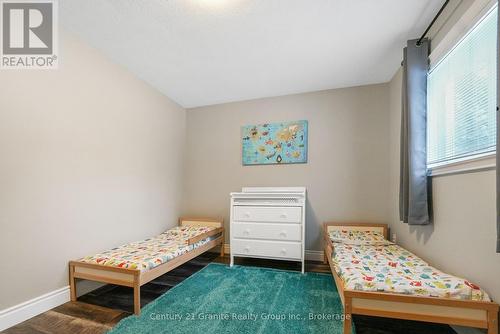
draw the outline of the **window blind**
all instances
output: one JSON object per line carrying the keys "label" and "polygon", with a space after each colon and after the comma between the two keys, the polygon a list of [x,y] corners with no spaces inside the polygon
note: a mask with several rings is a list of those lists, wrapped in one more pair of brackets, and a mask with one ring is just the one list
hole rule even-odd
{"label": "window blind", "polygon": [[497,8],[493,8],[431,71],[428,77],[428,108],[427,121],[428,165],[439,164],[465,157],[495,151],[496,139],[496,55],[497,33]]}

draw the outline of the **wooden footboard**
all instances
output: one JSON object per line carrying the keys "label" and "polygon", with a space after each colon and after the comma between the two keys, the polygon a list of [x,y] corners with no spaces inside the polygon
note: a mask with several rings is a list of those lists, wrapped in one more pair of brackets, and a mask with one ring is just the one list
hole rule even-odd
{"label": "wooden footboard", "polygon": [[114,267],[76,261],[69,261],[69,268],[70,296],[71,301],[76,301],[77,297],[76,290],[76,279],[83,279],[112,284],[130,287],[134,288],[134,314],[139,315],[141,310],[140,299],[140,287],[154,279],[172,270],[203,253],[215,247],[221,245],[221,255],[223,256],[224,233],[223,220],[205,219],[191,219],[186,220],[181,218],[179,222],[181,226],[194,224],[206,226],[214,226],[217,228],[189,240],[191,244],[219,234],[216,238],[192,250],[150,270],[142,272],[140,270]]}
{"label": "wooden footboard", "polygon": [[[329,264],[340,296],[343,304],[345,317],[344,326],[344,334],[350,334],[352,330],[352,315],[355,314],[402,319],[440,323],[473,327],[487,329],[489,334],[498,334],[498,315],[499,305],[493,302],[462,300],[445,298],[425,297],[376,292],[369,292],[344,289],[343,281],[337,274],[333,264],[332,254],[335,247],[328,236],[329,227],[333,225],[335,230],[340,226],[344,229],[357,228],[361,227],[365,231],[372,224],[357,224],[325,223],[324,227],[325,257]],[[373,230],[381,231],[381,224],[373,224]],[[387,227],[383,228],[385,237],[387,237]]]}
{"label": "wooden footboard", "polygon": [[351,314],[355,314],[422,321],[438,323],[459,325],[487,329],[489,334],[497,333],[498,327],[497,323],[498,305],[490,302],[461,300],[427,297],[400,295],[385,293],[344,290],[345,304],[349,305]]}

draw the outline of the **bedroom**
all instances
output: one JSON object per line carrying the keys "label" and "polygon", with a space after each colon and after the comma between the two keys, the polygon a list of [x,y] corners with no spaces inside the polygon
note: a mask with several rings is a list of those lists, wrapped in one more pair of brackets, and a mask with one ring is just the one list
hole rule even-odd
{"label": "bedroom", "polygon": [[[397,1],[297,0],[41,1],[31,12],[17,2],[1,0],[3,37],[0,79],[0,247],[4,261],[0,282],[0,329],[6,332],[99,333],[114,329],[118,334],[139,325],[149,334],[177,325],[189,331],[188,302],[178,306],[185,312],[142,311],[138,318],[134,313],[134,288],[77,278],[75,301],[71,301],[69,262],[175,230],[181,216],[217,224],[199,233],[211,240],[199,248],[188,240],[174,269],[170,257],[158,266],[166,271],[148,283],[136,282],[140,307],[150,311],[155,302],[172,300],[177,294],[220,306],[194,314],[199,332],[232,332],[234,326],[248,326],[248,333],[267,325],[265,332],[344,332],[345,310],[327,258],[324,222],[388,224],[387,238],[445,273],[461,277],[481,287],[494,302],[500,301],[496,179],[497,33],[497,1],[484,0],[413,0]],[[407,320],[389,316],[352,314],[356,333],[457,333],[473,331],[472,327],[498,328],[498,318],[473,322],[436,319],[425,315]],[[308,284],[315,277],[322,288],[299,290],[331,299],[313,300],[299,312],[289,303],[272,303],[272,296],[295,302],[293,294],[276,295],[280,288],[291,289],[291,283]],[[221,278],[196,295],[189,286],[211,272],[206,270],[222,270]],[[35,42],[50,46],[50,54],[38,50],[8,51]],[[251,202],[280,209],[266,211],[237,209]],[[253,312],[232,300],[258,300],[264,300]],[[274,279],[276,286],[251,285],[251,276]],[[235,244],[247,234],[257,233],[257,244]],[[50,34],[37,28],[51,22]],[[274,205],[275,196],[290,201]],[[403,62],[405,46],[411,61]],[[15,28],[29,22],[16,36]],[[415,209],[419,219],[407,215]],[[258,159],[244,159],[255,152]],[[258,236],[263,231],[277,236]],[[164,320],[149,319],[153,313]],[[270,269],[281,269],[283,277]],[[327,300],[332,308],[321,308]]]}

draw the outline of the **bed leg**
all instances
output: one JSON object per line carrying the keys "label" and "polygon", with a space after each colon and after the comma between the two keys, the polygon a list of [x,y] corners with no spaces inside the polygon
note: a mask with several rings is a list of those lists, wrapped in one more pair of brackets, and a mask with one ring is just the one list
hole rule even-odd
{"label": "bed leg", "polygon": [[323,264],[327,264],[328,262],[327,257],[327,253],[325,249],[323,252]]}
{"label": "bed leg", "polygon": [[70,293],[70,300],[74,302],[75,301],[77,300],[76,289],[76,280],[74,276],[74,265],[70,264],[69,267],[69,275]]}
{"label": "bed leg", "polygon": [[495,310],[489,310],[488,313],[487,318],[488,316],[488,329],[487,333],[490,334],[498,334],[498,312]]}
{"label": "bed leg", "polygon": [[141,312],[141,308],[140,289],[140,284],[137,280],[134,284],[134,314],[138,316],[139,316]]}
{"label": "bed leg", "polygon": [[352,307],[351,302],[351,298],[349,298],[345,297],[344,310],[344,319],[343,330],[343,334],[351,334],[352,332],[352,315],[351,311]]}
{"label": "bed leg", "polygon": [[220,257],[224,257],[225,254],[224,249],[225,238],[223,234],[222,236],[220,250]]}

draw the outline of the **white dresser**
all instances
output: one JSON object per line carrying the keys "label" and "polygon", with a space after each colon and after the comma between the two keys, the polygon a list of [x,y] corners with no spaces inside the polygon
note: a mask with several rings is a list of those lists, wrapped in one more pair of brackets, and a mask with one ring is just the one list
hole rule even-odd
{"label": "white dresser", "polygon": [[250,257],[297,261],[302,263],[302,273],[304,273],[305,237],[305,216],[306,188],[302,187],[248,187],[242,189],[242,192],[231,193],[230,232],[230,250],[231,254],[230,265],[234,265],[234,257]]}

